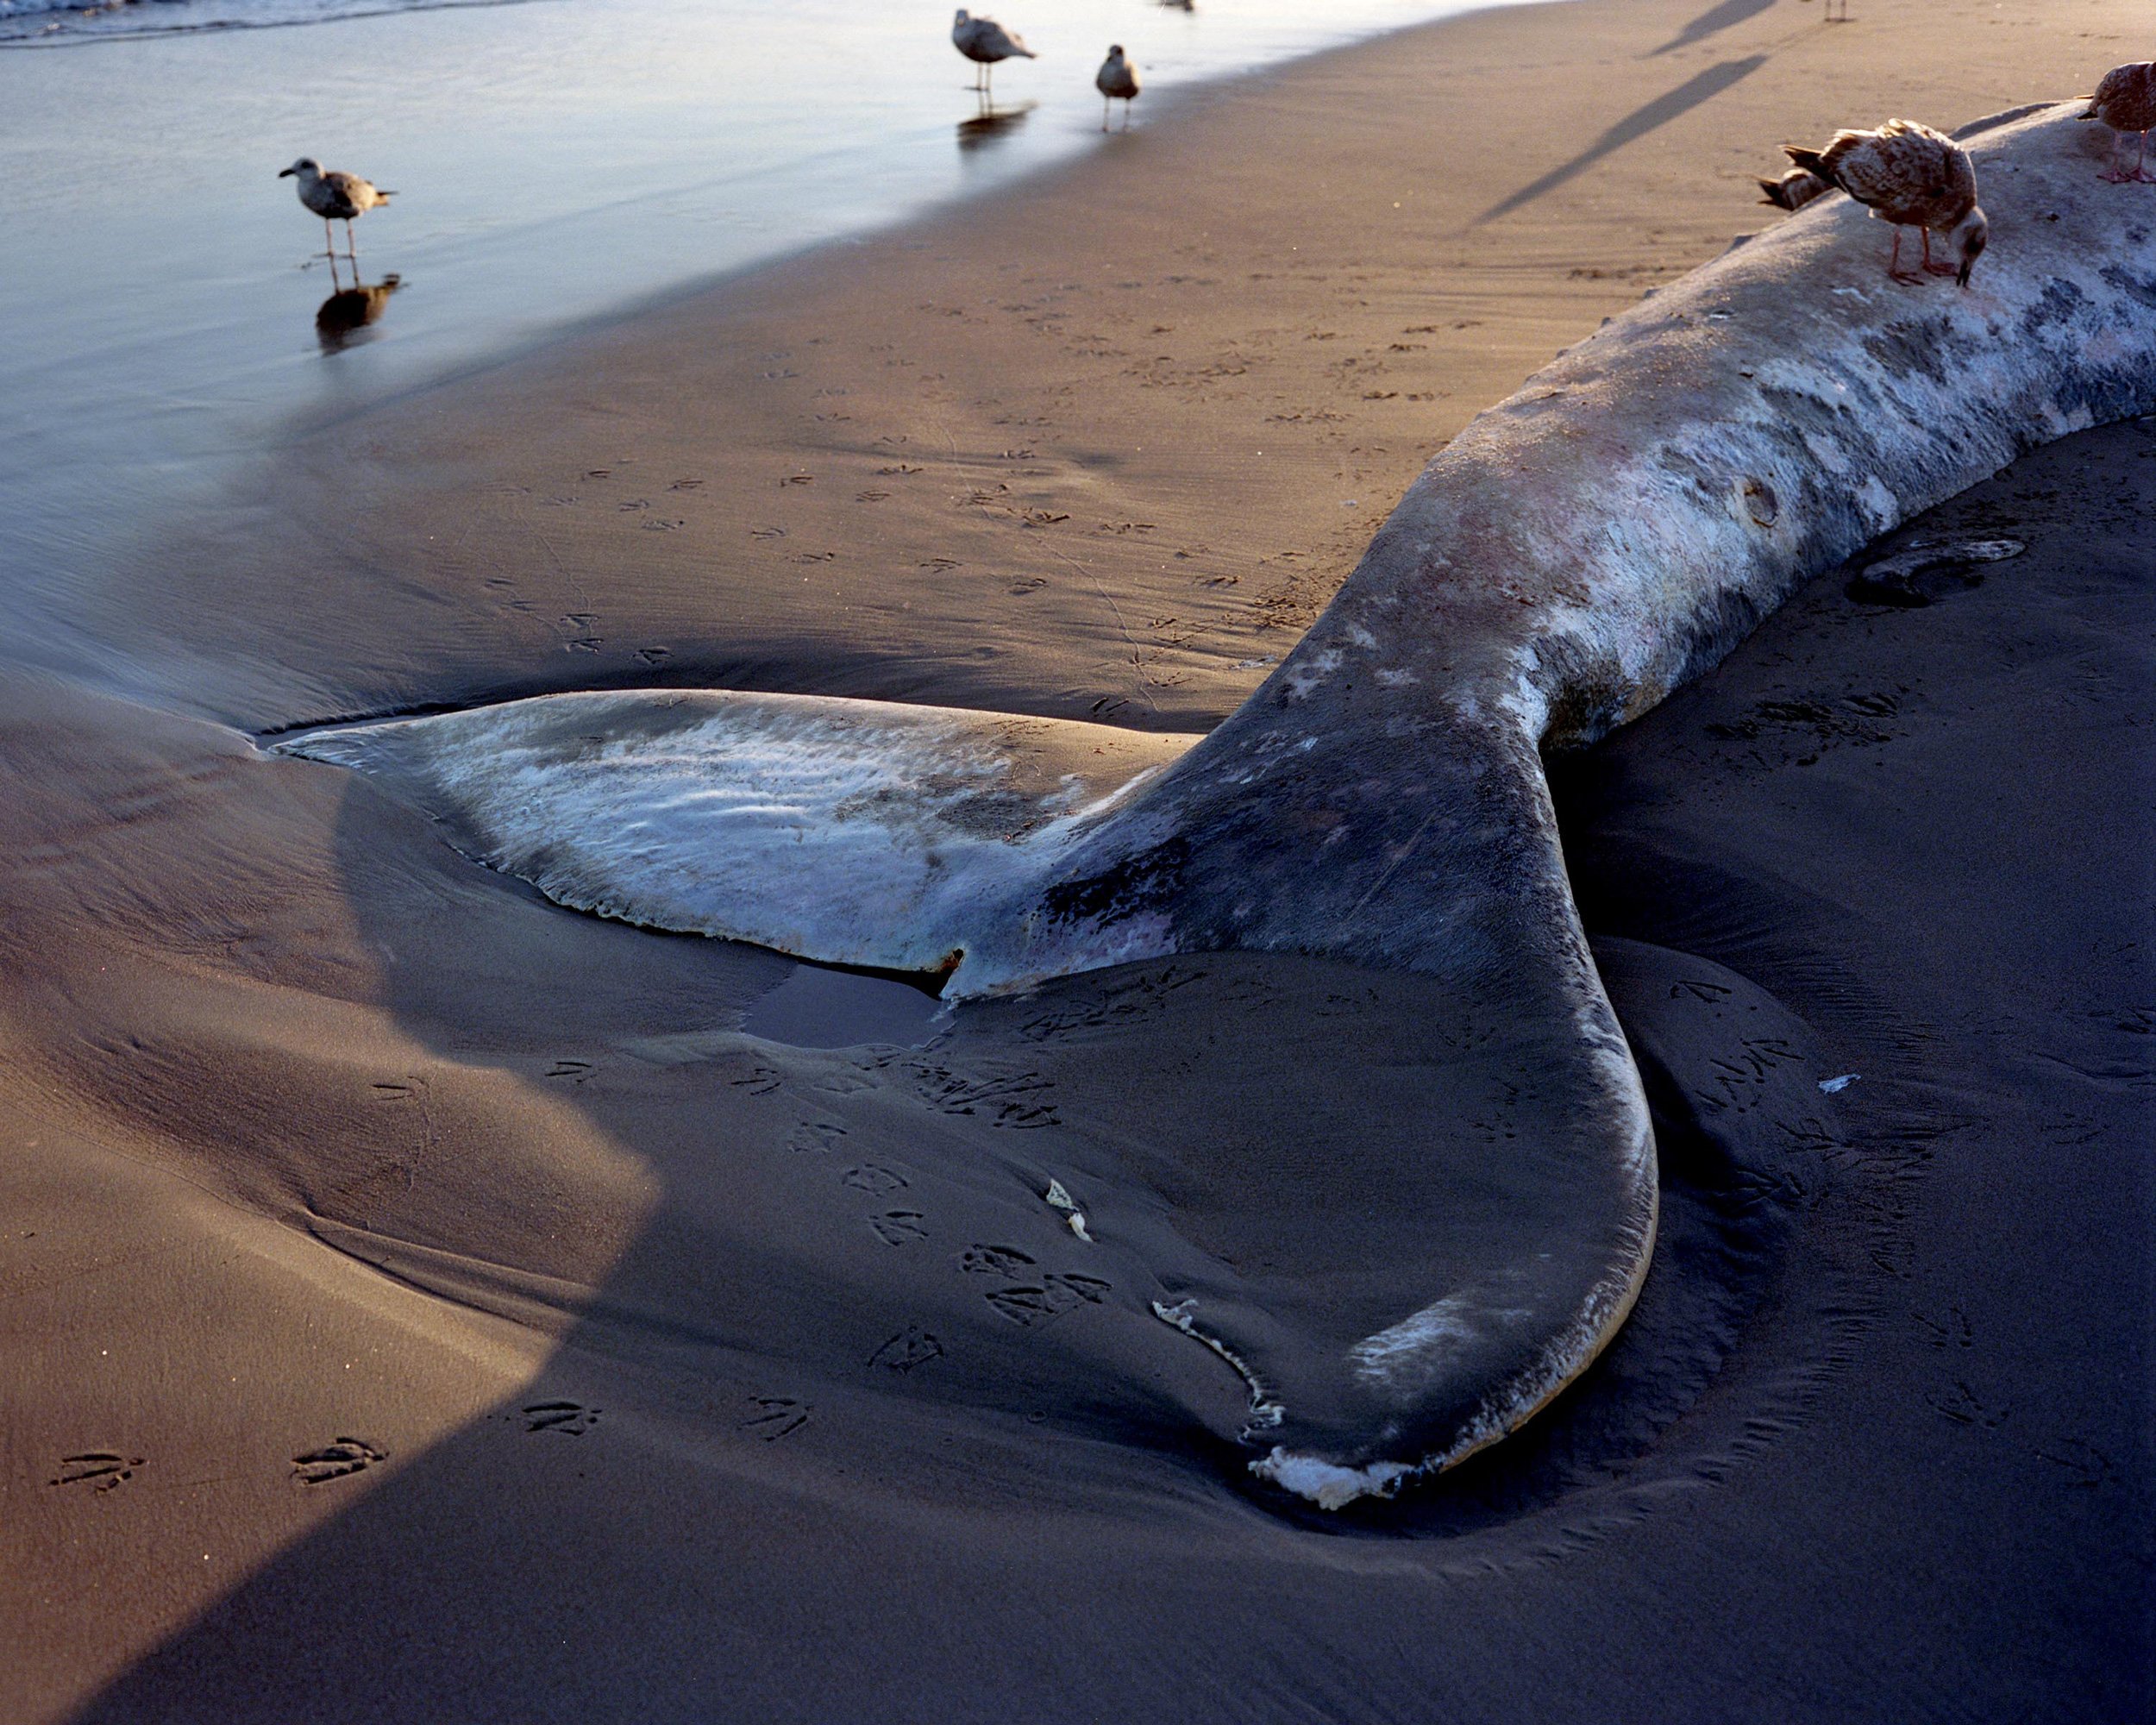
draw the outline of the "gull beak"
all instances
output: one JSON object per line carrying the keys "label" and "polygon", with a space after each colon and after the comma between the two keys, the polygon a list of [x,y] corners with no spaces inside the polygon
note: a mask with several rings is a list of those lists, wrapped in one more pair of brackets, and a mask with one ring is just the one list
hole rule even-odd
{"label": "gull beak", "polygon": [[279,172],[276,177],[282,178],[291,177],[296,171],[292,168],[289,167]]}
{"label": "gull beak", "polygon": [[1957,279],[1959,286],[1964,290],[1968,288],[1971,272],[1975,261],[1973,258],[1965,257],[1959,271]]}

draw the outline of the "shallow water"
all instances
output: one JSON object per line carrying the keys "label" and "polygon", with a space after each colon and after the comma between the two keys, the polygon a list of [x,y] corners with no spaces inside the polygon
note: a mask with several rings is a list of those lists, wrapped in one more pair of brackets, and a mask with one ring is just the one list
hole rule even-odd
{"label": "shallow water", "polygon": [[[1186,11],[1143,0],[1077,0],[1001,9],[1041,56],[1000,69],[995,118],[986,125],[941,3],[893,6],[874,0],[536,0],[379,14],[291,28],[210,28],[0,55],[0,159],[9,162],[0,289],[0,590],[19,653],[79,671],[101,662],[97,643],[66,639],[82,584],[93,580],[105,548],[144,517],[201,498],[298,417],[334,415],[561,328],[816,242],[868,230],[1104,142],[1092,75],[1107,41],[1122,41],[1148,77],[1139,126],[1193,85],[1464,7],[1458,0],[1248,0]],[[317,225],[275,173],[303,153],[364,174],[399,196],[357,225],[362,282],[393,292],[336,298]],[[108,27],[216,21],[238,9],[222,0],[169,0],[123,9]],[[266,0],[264,18],[305,11],[302,0]]]}

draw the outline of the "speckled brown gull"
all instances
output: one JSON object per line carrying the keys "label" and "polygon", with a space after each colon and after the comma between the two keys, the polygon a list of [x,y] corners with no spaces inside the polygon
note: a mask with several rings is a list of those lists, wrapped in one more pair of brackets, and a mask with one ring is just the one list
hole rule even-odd
{"label": "speckled brown gull", "polygon": [[279,173],[279,178],[296,177],[298,195],[304,206],[323,219],[330,256],[335,256],[331,221],[342,220],[348,228],[348,255],[356,258],[352,238],[352,223],[369,210],[385,204],[394,195],[355,175],[339,171],[324,172],[316,160],[303,157]]}
{"label": "speckled brown gull", "polygon": [[[2098,85],[2087,111],[2078,117],[2098,120],[2112,129],[2113,137],[2111,157],[2103,179],[2113,184],[2156,183],[2156,176],[2147,170],[2145,163],[2148,132],[2156,129],[2156,61],[2123,64],[2107,73]],[[2130,171],[2122,168],[2118,160],[2120,143],[2128,132],[2138,135],[2135,166]]]}
{"label": "speckled brown gull", "polygon": [[[1783,153],[1797,166],[1868,207],[1875,217],[1896,224],[1888,273],[1895,280],[1913,285],[1922,276],[1902,269],[1897,259],[1902,226],[1916,226],[1923,240],[1922,270],[1933,274],[1955,274],[1965,289],[1975,261],[1988,242],[1989,224],[1977,202],[1975,171],[1969,152],[1946,135],[1926,125],[1896,118],[1874,131],[1842,130],[1819,152],[1784,144]],[[1959,257],[1959,266],[1931,259],[1930,234],[1935,230],[1946,235]]]}

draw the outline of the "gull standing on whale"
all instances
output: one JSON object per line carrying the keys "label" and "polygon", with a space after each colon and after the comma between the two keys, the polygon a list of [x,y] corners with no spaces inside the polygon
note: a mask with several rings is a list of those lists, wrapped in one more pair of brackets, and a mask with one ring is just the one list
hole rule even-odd
{"label": "gull standing on whale", "polygon": [[[2114,184],[2156,183],[2156,175],[2147,172],[2144,165],[2149,130],[2156,129],[2156,61],[2124,64],[2108,72],[2097,86],[2088,110],[2079,118],[2100,120],[2113,130],[2111,158],[2102,179]],[[2118,158],[2122,135],[2129,132],[2138,134],[2139,142],[2135,166],[2130,172],[2121,169]]]}
{"label": "gull standing on whale", "polygon": [[1125,129],[1128,129],[1130,119],[1130,104],[1140,95],[1141,86],[1137,69],[1125,60],[1124,47],[1119,44],[1110,46],[1106,58],[1096,76],[1096,87],[1104,96],[1104,115],[1102,130],[1108,130],[1108,120],[1113,101],[1119,98],[1125,103]]}
{"label": "gull standing on whale", "polygon": [[348,229],[348,254],[356,261],[352,236],[352,223],[372,208],[385,204],[394,193],[380,190],[362,178],[340,171],[324,172],[316,160],[303,157],[279,173],[279,178],[296,177],[298,198],[306,208],[323,219],[331,258],[335,256],[331,221],[342,220]]}
{"label": "gull standing on whale", "polygon": [[956,49],[979,66],[975,87],[985,96],[992,94],[992,70],[994,64],[1011,57],[1037,58],[1018,37],[992,19],[973,17],[966,9],[957,9],[950,37]]}
{"label": "gull standing on whale", "polygon": [[[1916,225],[1923,237],[1922,270],[1934,274],[1954,274],[1965,290],[1974,262],[1988,243],[1988,221],[1978,205],[1974,165],[1968,151],[1942,133],[1919,122],[1891,119],[1876,131],[1841,130],[1819,152],[1784,144],[1783,152],[1794,164],[1869,207],[1875,217],[1896,224],[1888,274],[1896,281],[1915,285],[1922,278],[1899,267],[1898,254],[1902,227]],[[1959,254],[1959,266],[1931,259],[1929,236],[1934,229],[1944,233]]]}

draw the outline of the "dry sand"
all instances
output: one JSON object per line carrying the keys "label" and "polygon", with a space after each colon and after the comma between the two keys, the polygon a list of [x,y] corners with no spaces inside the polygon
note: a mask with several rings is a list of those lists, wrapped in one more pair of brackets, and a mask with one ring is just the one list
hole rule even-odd
{"label": "dry sand", "polygon": [[[1236,955],[1102,974],[962,1013],[925,1048],[796,1049],[740,1029],[787,960],[579,919],[471,867],[362,782],[258,753],[247,731],[538,689],[661,681],[895,697],[1188,729],[1229,710],[1325,599],[1429,450],[1601,317],[1752,229],[1772,143],[1898,112],[1943,124],[2090,85],[2142,19],[2118,0],[2040,9],[1875,0],[1845,29],[1806,3],[1588,3],[1461,19],[1165,105],[1082,163],[891,237],[821,252],[345,422],[306,429],[260,486],[115,568],[96,626],[161,671],[152,700],[11,675],[0,683],[0,978],[7,1378],[0,1386],[0,1712],[25,1720],[2127,1718],[2150,1703],[2149,1117],[2153,427],[2130,425],[2060,443],[1939,512],[2031,549],[1922,608],[1886,607],[1822,580],[1711,678],[1557,775],[1578,894],[1658,1102],[1666,1233],[1641,1306],[1602,1364],[1522,1435],[1403,1502],[1326,1519],[1251,1490],[1232,1444],[1240,1384],[1137,1304],[1148,1231],[1309,1270],[1385,1249],[1444,1055],[1421,1044],[1414,980]],[[1077,1242],[1037,1196],[1052,1176],[1085,1201],[1101,1245]]]}

